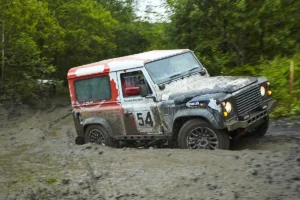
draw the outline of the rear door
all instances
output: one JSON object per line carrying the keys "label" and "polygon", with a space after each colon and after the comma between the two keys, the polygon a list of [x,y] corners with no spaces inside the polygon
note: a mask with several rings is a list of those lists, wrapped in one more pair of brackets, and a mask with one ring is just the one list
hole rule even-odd
{"label": "rear door", "polygon": [[121,88],[121,102],[124,109],[124,123],[126,130],[127,135],[152,134],[160,134],[160,124],[161,119],[158,113],[157,104],[153,98],[142,97],[140,94],[139,86],[141,82],[145,82],[149,87],[149,91],[151,91],[151,96],[156,96],[154,89],[148,84],[147,77],[143,67],[124,71],[117,72],[119,88]]}

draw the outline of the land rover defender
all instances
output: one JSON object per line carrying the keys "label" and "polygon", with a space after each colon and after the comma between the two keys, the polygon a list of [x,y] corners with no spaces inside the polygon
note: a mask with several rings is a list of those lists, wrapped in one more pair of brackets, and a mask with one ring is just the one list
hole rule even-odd
{"label": "land rover defender", "polygon": [[272,99],[271,85],[265,77],[240,77],[224,76],[210,77],[207,71],[198,60],[192,51],[187,49],[180,50],[158,50],[117,58],[102,61],[69,69],[68,82],[73,110],[72,112],[78,137],[74,140],[77,144],[88,143],[97,143],[109,146],[116,146],[123,143],[139,146],[155,144],[167,144],[174,147],[196,149],[229,149],[230,140],[245,134],[251,134],[262,137],[267,131],[269,123],[269,114],[276,105],[276,101]]}

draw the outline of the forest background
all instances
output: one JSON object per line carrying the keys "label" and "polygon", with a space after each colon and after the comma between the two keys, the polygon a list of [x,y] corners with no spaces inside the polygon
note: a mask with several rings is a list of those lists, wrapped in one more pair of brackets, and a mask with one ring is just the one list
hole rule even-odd
{"label": "forest background", "polygon": [[[45,87],[39,83],[38,79],[56,80],[53,84],[57,85],[56,97],[68,95],[68,90],[65,83],[67,71],[72,67],[111,58],[158,49],[190,48],[212,76],[229,75],[266,76],[271,82],[274,97],[279,103],[272,117],[289,116],[300,116],[300,79],[300,0],[170,0],[162,1],[160,13],[151,6],[146,6],[143,11],[139,10],[145,2],[141,0],[0,0],[2,38],[1,47],[2,53],[1,60],[0,103],[11,101],[18,103],[31,103],[42,99],[40,91]],[[290,67],[294,64],[293,76],[294,80],[291,88]]]}

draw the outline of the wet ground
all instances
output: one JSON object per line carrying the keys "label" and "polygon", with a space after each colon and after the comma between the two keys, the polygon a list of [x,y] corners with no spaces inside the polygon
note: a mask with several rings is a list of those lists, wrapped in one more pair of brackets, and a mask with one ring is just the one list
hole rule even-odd
{"label": "wet ground", "polygon": [[265,137],[260,139],[246,138],[235,144],[230,151],[216,150],[216,151],[168,149],[134,149],[128,148],[118,149],[88,144],[80,146],[74,144],[75,132],[70,107],[52,107],[44,111],[30,111],[26,108],[18,109],[13,108],[7,109],[0,108],[0,199],[10,200],[15,199],[87,199],[116,199],[120,200],[127,199],[225,199],[254,199],[300,199],[300,120],[292,120],[286,119],[272,120],[270,128]]}

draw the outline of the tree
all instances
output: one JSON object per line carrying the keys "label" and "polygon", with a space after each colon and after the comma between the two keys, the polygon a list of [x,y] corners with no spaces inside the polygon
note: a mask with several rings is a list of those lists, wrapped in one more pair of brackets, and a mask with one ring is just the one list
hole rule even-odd
{"label": "tree", "polygon": [[59,1],[56,1],[56,4],[52,3],[51,8],[57,19],[60,25],[64,30],[65,35],[64,46],[64,51],[60,54],[56,55],[54,64],[59,66],[58,77],[61,79],[65,79],[69,68],[89,63],[98,61],[102,59],[110,57],[114,52],[116,46],[113,41],[115,36],[113,32],[118,24],[116,20],[112,18],[111,14],[100,4],[92,0],[76,0],[70,1],[63,0]]}
{"label": "tree", "polygon": [[[171,21],[168,32],[171,33],[171,40],[176,41],[176,47],[193,49],[202,62],[209,67],[213,74],[219,74],[224,67],[242,66],[245,64],[257,64],[263,59],[271,59],[278,55],[291,55],[298,49],[297,44],[299,40],[299,35],[295,35],[292,31],[299,26],[300,22],[296,20],[299,15],[299,1],[277,0],[253,1],[241,0],[243,1],[225,0],[168,0],[169,5],[172,9],[173,14],[171,17]],[[286,17],[287,14],[292,17]]]}
{"label": "tree", "polygon": [[114,42],[116,45],[114,56],[124,56],[139,52],[146,48],[150,45],[150,42],[145,38],[141,32],[141,24],[136,16],[134,8],[135,4],[134,0],[97,0],[100,4],[104,6],[108,10],[109,10],[113,17],[118,21],[118,25],[114,31],[115,36]]}
{"label": "tree", "polygon": [[56,70],[54,66],[51,65],[52,57],[62,49],[62,41],[63,33],[56,20],[51,14],[45,4],[36,0],[15,0],[6,3],[6,12],[5,16],[6,20],[6,42],[5,46],[6,54],[5,60],[6,64],[5,79],[5,90],[10,91],[9,94],[13,95],[16,100],[27,99],[34,96],[33,92],[31,89],[36,86],[36,80],[42,78],[50,74]]}

